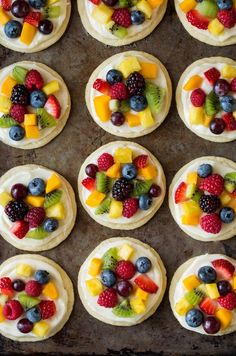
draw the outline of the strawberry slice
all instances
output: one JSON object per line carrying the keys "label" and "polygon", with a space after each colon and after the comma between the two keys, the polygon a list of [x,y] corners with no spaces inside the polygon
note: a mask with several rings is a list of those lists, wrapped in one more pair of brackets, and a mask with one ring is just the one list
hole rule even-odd
{"label": "strawberry slice", "polygon": [[143,168],[147,165],[148,157],[147,155],[140,155],[136,157],[133,162],[136,167],[139,168]]}
{"label": "strawberry slice", "polygon": [[178,204],[187,200],[186,196],[187,184],[185,182],[181,182],[176,190],[175,195],[175,203]]}
{"label": "strawberry slice", "polygon": [[27,222],[23,221],[16,221],[13,226],[12,226],[10,230],[12,234],[13,234],[20,239],[24,238],[27,233],[29,230],[29,224]]}
{"label": "strawberry slice", "polygon": [[98,79],[100,78],[96,79],[94,83],[93,84],[93,88],[98,91],[104,94],[105,95],[109,95],[110,90],[110,86],[107,82],[102,79]]}
{"label": "strawberry slice", "polygon": [[188,22],[190,22],[193,26],[203,30],[207,30],[208,29],[209,21],[207,18],[202,15],[195,9],[188,11],[186,15]]}
{"label": "strawberry slice", "polygon": [[8,277],[4,277],[0,278],[0,291],[1,293],[10,297],[11,297],[15,294],[14,293],[12,286],[12,282],[10,278]]}
{"label": "strawberry slice", "polygon": [[223,259],[218,259],[211,262],[214,267],[221,278],[228,280],[232,278],[233,274],[234,274],[235,268],[233,264],[227,260]]}
{"label": "strawberry slice", "polygon": [[95,5],[99,5],[101,0],[88,0],[91,2]]}
{"label": "strawberry slice", "polygon": [[41,12],[32,11],[31,10],[25,18],[24,17],[24,22],[26,22],[30,24],[35,27],[38,27],[40,19],[41,19]]}
{"label": "strawberry slice", "polygon": [[220,78],[221,74],[215,67],[213,67],[211,68],[205,72],[204,73],[205,76],[208,81],[211,85],[215,85],[213,84]]}
{"label": "strawberry slice", "polygon": [[95,188],[95,184],[96,180],[92,178],[88,177],[84,179],[83,178],[82,184],[84,187],[90,191],[94,190]]}
{"label": "strawberry slice", "polygon": [[213,300],[210,298],[207,297],[203,299],[199,305],[200,309],[208,315],[215,315],[215,313],[217,309],[217,303]]}
{"label": "strawberry slice", "polygon": [[226,130],[227,131],[232,131],[236,130],[236,121],[233,116],[232,113],[225,113],[222,117],[223,121],[225,122]]}
{"label": "strawberry slice", "polygon": [[61,107],[59,102],[55,96],[54,95],[50,95],[44,107],[48,113],[52,115],[54,118],[58,119],[60,117],[61,111]]}
{"label": "strawberry slice", "polygon": [[146,275],[144,274],[140,275],[139,275],[134,279],[134,283],[140,288],[148,293],[153,294],[157,292],[159,287]]}
{"label": "strawberry slice", "polygon": [[1,0],[1,4],[2,8],[6,11],[10,11],[11,10],[12,0]]}

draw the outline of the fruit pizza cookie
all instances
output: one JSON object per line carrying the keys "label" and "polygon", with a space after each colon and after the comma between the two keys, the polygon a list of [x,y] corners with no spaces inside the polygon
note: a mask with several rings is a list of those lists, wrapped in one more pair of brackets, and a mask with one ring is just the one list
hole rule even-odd
{"label": "fruit pizza cookie", "polygon": [[78,288],[80,297],[84,306],[91,315],[100,320],[111,325],[122,326],[129,326],[141,323],[153,314],[156,310],[161,302],[165,292],[166,286],[166,273],[165,268],[161,259],[157,252],[148,245],[138,240],[131,238],[118,237],[105,240],[90,254],[81,267],[78,278]]}
{"label": "fruit pizza cookie", "polygon": [[211,241],[216,241],[228,239],[235,235],[236,227],[236,163],[225,158],[217,157],[202,157],[192,161],[179,170],[173,179],[169,191],[169,206],[173,217],[181,229],[192,238],[206,242]]}
{"label": "fruit pizza cookie", "polygon": [[235,0],[175,0],[175,5],[178,16],[181,22],[190,35],[201,41],[214,46],[222,46],[231,45],[236,43],[236,4]]}
{"label": "fruit pizza cookie", "polygon": [[28,342],[42,341],[54,335],[61,330],[69,318],[73,307],[74,301],[73,285],[70,279],[63,269],[53,261],[43,256],[26,254],[15,256],[5,261],[0,267],[0,334],[15,341]]}
{"label": "fruit pizza cookie", "polygon": [[96,123],[105,130],[110,133],[118,136],[130,138],[142,136],[153,131],[163,122],[167,115],[170,107],[172,95],[172,88],[170,78],[166,69],[158,59],[144,52],[136,51],[128,51],[113,56],[101,64],[93,73],[90,78],[86,88],[86,103],[91,115]]}
{"label": "fruit pizza cookie", "polygon": [[34,149],[45,145],[58,135],[64,127],[69,116],[71,104],[70,97],[66,84],[58,74],[50,68],[43,64],[35,62],[24,61],[13,64],[0,70],[0,140],[6,144],[17,148],[26,149]]}
{"label": "fruit pizza cookie", "polygon": [[81,168],[78,179],[78,185],[80,201],[87,212],[96,222],[113,229],[131,230],[141,226],[151,219],[160,207],[165,197],[166,185],[165,176],[161,165],[157,159],[147,150],[143,147],[133,142],[129,142],[115,141],[101,147],[94,152],[86,159]]}
{"label": "fruit pizza cookie", "polygon": [[62,242],[70,233],[74,225],[76,216],[76,204],[73,190],[67,180],[57,173],[50,170],[44,167],[35,165],[25,165],[16,167],[10,170],[0,178],[0,232],[3,238],[16,247],[22,250],[33,251],[41,251],[53,248]]}
{"label": "fruit pizza cookie", "polygon": [[71,10],[71,4],[70,0],[30,0],[26,1],[22,0],[1,0],[0,5],[0,44],[14,51],[30,53],[40,51],[52,45],[59,40],[66,30],[69,21]]}
{"label": "fruit pizza cookie", "polygon": [[112,46],[120,46],[129,44],[135,42],[144,38],[152,32],[162,19],[166,10],[167,4],[167,0],[78,0],[78,8],[82,23],[85,29],[92,37],[105,44]]}
{"label": "fruit pizza cookie", "polygon": [[197,135],[209,141],[222,142],[228,142],[236,139],[236,62],[228,58],[215,57],[201,59],[195,62],[186,69],[182,75],[177,86],[176,97],[177,107],[180,117],[188,128]]}
{"label": "fruit pizza cookie", "polygon": [[171,307],[175,317],[184,328],[206,335],[220,336],[236,331],[236,273],[235,269],[236,265],[236,261],[224,255],[218,254],[207,254],[192,258],[180,266],[175,273],[171,282],[169,293]]}

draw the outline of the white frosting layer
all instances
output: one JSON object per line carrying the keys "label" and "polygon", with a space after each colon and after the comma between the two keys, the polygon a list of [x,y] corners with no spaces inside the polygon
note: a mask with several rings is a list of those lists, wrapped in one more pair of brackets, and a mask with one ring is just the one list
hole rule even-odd
{"label": "white frosting layer", "polygon": [[[91,311],[98,313],[105,317],[107,321],[120,321],[118,322],[127,321],[133,321],[138,322],[143,316],[143,314],[137,314],[132,317],[126,318],[119,317],[114,315],[111,308],[105,308],[101,306],[97,303],[98,296],[93,297],[89,293],[86,286],[86,280],[93,278],[88,274],[88,270],[91,259],[96,258],[101,258],[107,250],[113,247],[120,248],[124,243],[128,243],[130,245],[134,248],[134,252],[130,260],[134,263],[140,257],[144,256],[149,258],[152,264],[152,268],[150,270],[147,274],[159,287],[157,293],[153,294],[149,294],[147,301],[145,302],[146,308],[145,313],[148,313],[151,308],[153,307],[160,295],[163,287],[162,283],[162,279],[161,270],[155,257],[149,249],[145,249],[145,247],[134,243],[125,239],[120,239],[119,242],[109,241],[103,243],[101,247],[97,253],[92,254],[91,258],[87,259],[82,266],[80,272],[80,277],[79,282],[81,286],[84,296],[86,303]],[[136,275],[130,280],[133,286],[136,285],[132,282],[138,274],[134,274]],[[120,296],[119,298],[120,302],[122,299]]]}
{"label": "white frosting layer", "polygon": [[[19,255],[17,259],[10,262],[0,270],[0,277],[8,277],[13,280],[18,278],[22,279],[26,282],[34,277],[32,276],[28,278],[23,278],[16,274],[16,269],[17,265],[22,264],[29,264],[35,272],[35,271],[40,269],[48,271],[50,275],[50,278],[55,284],[59,294],[59,299],[54,300],[56,307],[56,314],[52,317],[46,320],[50,327],[49,332],[46,336],[49,337],[53,333],[54,329],[64,318],[67,312],[68,296],[67,292],[64,286],[63,280],[59,272],[53,266],[42,261],[34,258],[25,258],[25,255]],[[24,337],[33,337],[38,338],[35,334],[31,332],[27,334],[22,334],[17,328],[17,322],[26,316],[23,313],[18,319],[14,320],[6,320],[0,323],[0,332],[3,331],[6,333],[19,338],[24,339]],[[41,299],[47,299],[45,296]],[[17,299],[17,293],[15,298],[13,299]]]}
{"label": "white frosting layer", "polygon": [[[225,63],[207,63],[196,66],[192,69],[188,74],[185,79],[183,85],[194,75],[199,75],[204,79],[202,83],[201,87],[206,94],[208,94],[212,91],[212,87],[204,76],[204,72],[208,70],[213,67],[217,68],[220,72],[225,65]],[[181,98],[185,119],[189,125],[196,133],[201,134],[206,134],[212,137],[216,137],[218,135],[213,134],[210,129],[202,125],[192,125],[189,121],[189,117],[190,107],[192,106],[190,98],[192,91],[185,91],[183,88]],[[219,137],[224,137],[228,139],[236,139],[236,130],[232,131],[224,131]],[[217,113],[216,117],[220,118],[224,112],[222,111]],[[230,96],[231,94],[236,100],[236,93],[230,92]],[[236,32],[236,25],[235,30]]]}

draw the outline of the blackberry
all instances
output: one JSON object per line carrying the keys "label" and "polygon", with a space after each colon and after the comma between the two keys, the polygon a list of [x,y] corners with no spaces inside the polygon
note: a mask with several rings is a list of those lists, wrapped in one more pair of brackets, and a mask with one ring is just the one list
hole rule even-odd
{"label": "blackberry", "polygon": [[15,104],[29,105],[29,93],[25,86],[22,84],[18,84],[13,87],[11,95],[11,102]]}
{"label": "blackberry", "polygon": [[213,195],[202,195],[200,199],[199,200],[199,205],[202,210],[206,213],[212,213],[216,211],[216,210],[220,208],[220,200],[217,196]]}
{"label": "blackberry", "polygon": [[28,208],[27,204],[23,201],[11,201],[6,205],[5,210],[4,210],[10,221],[14,222],[19,220],[23,220],[29,209]]}
{"label": "blackberry", "polygon": [[119,201],[122,201],[128,198],[130,195],[133,189],[133,184],[129,182],[124,178],[119,178],[114,184],[112,190],[112,194],[113,198]]}
{"label": "blackberry", "polygon": [[129,76],[126,83],[128,90],[131,96],[136,95],[142,95],[145,89],[145,81],[143,77],[140,73],[136,72],[134,72],[129,75]]}

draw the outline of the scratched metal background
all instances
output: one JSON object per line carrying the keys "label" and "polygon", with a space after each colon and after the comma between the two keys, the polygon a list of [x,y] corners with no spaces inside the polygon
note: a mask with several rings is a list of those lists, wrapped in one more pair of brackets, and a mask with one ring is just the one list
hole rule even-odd
{"label": "scratched metal background", "polygon": [[[236,338],[233,334],[219,338],[202,336],[182,329],[171,313],[167,291],[159,309],[152,317],[140,325],[128,328],[116,328],[100,322],[88,315],[78,297],[76,285],[78,269],[90,252],[104,239],[116,236],[131,236],[147,242],[159,252],[167,268],[169,282],[176,268],[190,257],[205,253],[224,253],[236,258],[235,238],[224,242],[206,244],[194,240],[186,236],[177,226],[170,215],[166,198],[163,205],[157,214],[148,224],[132,232],[114,231],[99,225],[88,217],[78,201],[78,217],[74,230],[68,239],[58,247],[42,254],[55,260],[67,271],[74,284],[76,298],[72,317],[60,333],[42,343],[19,343],[0,337],[0,355],[22,354],[29,355],[35,354],[46,355],[84,355],[88,354],[109,355],[236,355]],[[85,85],[93,69],[108,57],[118,52],[133,49],[146,51],[158,57],[167,68],[172,79],[174,89],[183,70],[194,61],[200,58],[217,55],[236,57],[235,46],[219,48],[209,46],[194,39],[184,30],[175,13],[173,0],[169,1],[168,8],[164,19],[155,31],[147,38],[135,44],[122,48],[109,48],[88,36],[82,26],[77,12],[76,1],[72,0],[72,17],[68,28],[62,39],[51,48],[35,54],[22,54],[0,47],[0,66],[4,67],[17,61],[26,60],[38,61],[49,65],[63,76],[69,88],[72,99],[72,111],[67,125],[62,134],[45,147],[30,151],[17,150],[0,143],[0,175],[4,174],[9,169],[18,165],[30,163],[42,164],[56,170],[69,180],[77,194],[76,181],[80,166],[86,157],[101,145],[117,139],[95,125],[86,108],[84,100]],[[197,137],[186,128],[178,116],[174,99],[171,110],[167,118],[160,128],[149,135],[135,140],[146,147],[156,155],[163,165],[169,185],[177,170],[190,160],[202,155],[217,155],[235,159],[236,143],[217,144],[209,142]],[[0,262],[22,252],[0,239]]]}

